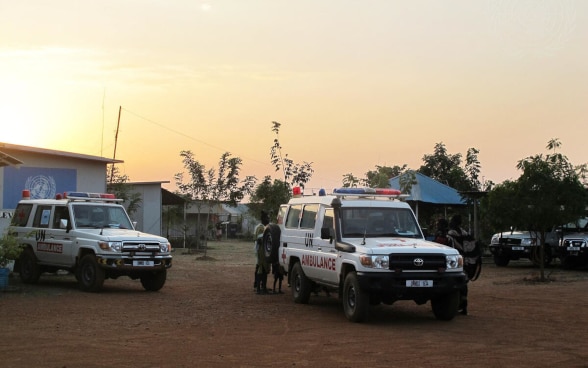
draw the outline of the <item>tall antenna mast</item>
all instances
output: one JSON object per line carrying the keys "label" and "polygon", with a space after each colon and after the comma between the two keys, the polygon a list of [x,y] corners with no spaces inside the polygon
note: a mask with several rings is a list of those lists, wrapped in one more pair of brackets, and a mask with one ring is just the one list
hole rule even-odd
{"label": "tall antenna mast", "polygon": [[103,157],[103,153],[104,135],[104,117],[105,111],[104,113],[105,103],[105,89],[104,87],[102,106],[102,130],[101,145],[101,149],[100,156]]}
{"label": "tall antenna mast", "polygon": [[[113,161],[117,158],[116,157],[116,152],[118,136],[120,123],[121,111],[122,107],[120,106],[119,105],[119,109],[118,118],[117,127],[115,135],[115,141],[114,148]],[[114,162],[113,162],[111,168],[110,182],[111,184],[113,180],[114,170]]]}

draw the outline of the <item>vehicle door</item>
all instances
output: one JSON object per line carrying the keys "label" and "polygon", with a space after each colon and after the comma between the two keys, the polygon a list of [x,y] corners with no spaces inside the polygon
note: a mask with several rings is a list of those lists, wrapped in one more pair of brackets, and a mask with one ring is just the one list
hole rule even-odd
{"label": "vehicle door", "polygon": [[54,208],[51,228],[47,232],[46,238],[52,243],[52,253],[54,261],[57,264],[71,266],[75,263],[75,258],[76,254],[73,254],[73,239],[69,230],[71,229],[71,218],[69,214],[69,208],[65,205],[56,205]]}
{"label": "vehicle door", "polygon": [[321,239],[321,230],[323,218],[322,215],[319,219],[319,209],[324,217],[324,210],[317,204],[306,204],[302,209],[300,224],[300,230],[304,233],[305,239],[306,253],[307,257],[303,257],[302,261],[305,271],[308,270],[309,276],[316,280],[324,281],[329,279],[331,274],[335,273],[335,267],[336,255],[329,252],[329,241],[325,239]]}
{"label": "vehicle door", "polygon": [[338,252],[335,247],[335,237],[334,214],[334,209],[322,207],[321,208],[317,215],[320,226],[316,226],[318,233],[314,240],[318,254],[320,258],[320,263],[323,267],[320,267],[321,280],[328,284],[337,285],[339,281],[338,278],[338,271],[336,265],[338,254]]}

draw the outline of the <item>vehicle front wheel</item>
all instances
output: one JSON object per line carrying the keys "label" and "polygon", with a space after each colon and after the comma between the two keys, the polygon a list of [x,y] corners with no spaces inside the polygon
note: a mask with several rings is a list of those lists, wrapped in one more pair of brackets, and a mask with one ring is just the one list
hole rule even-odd
{"label": "vehicle front wheel", "polygon": [[28,248],[21,253],[19,261],[20,263],[20,269],[19,271],[21,280],[23,283],[32,284],[37,283],[40,277],[41,273],[40,267],[37,263],[37,259],[32,249]]}
{"label": "vehicle front wheel", "polygon": [[562,256],[560,257],[561,267],[564,269],[572,269],[577,266],[576,265],[575,257],[566,256]]}
{"label": "vehicle front wheel", "polygon": [[166,281],[166,269],[159,271],[149,272],[144,274],[140,278],[141,283],[145,290],[150,291],[157,291],[161,289],[164,285]]}
{"label": "vehicle front wheel", "polygon": [[360,289],[357,276],[355,272],[349,272],[345,278],[343,290],[343,306],[345,315],[349,321],[356,322],[363,322],[367,321],[368,315],[370,298],[368,294]]}
{"label": "vehicle front wheel", "polygon": [[80,288],[84,291],[94,292],[98,291],[102,288],[104,281],[105,277],[105,273],[98,263],[94,254],[88,254],[83,256],[80,262],[79,266],[77,270],[78,274],[77,277]]}
{"label": "vehicle front wheel", "polygon": [[311,292],[312,286],[311,282],[305,275],[299,262],[293,266],[292,271],[291,279],[292,291],[293,298],[295,303],[303,304],[307,304],[309,300]]}
{"label": "vehicle front wheel", "polygon": [[435,298],[431,300],[432,311],[437,319],[441,320],[448,321],[453,319],[457,313],[459,305],[460,299],[460,295],[459,291],[455,291]]}

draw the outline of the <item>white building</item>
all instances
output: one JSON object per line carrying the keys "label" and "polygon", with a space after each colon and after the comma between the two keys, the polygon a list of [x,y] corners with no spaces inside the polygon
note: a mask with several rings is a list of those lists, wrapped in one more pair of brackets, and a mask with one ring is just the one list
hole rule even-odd
{"label": "white building", "polygon": [[[0,234],[7,227],[18,202],[21,198],[23,189],[29,190],[31,198],[54,198],[56,194],[68,191],[78,191],[104,193],[107,187],[107,165],[113,163],[121,163],[125,161],[101,157],[47,149],[4,143],[0,143]],[[132,220],[137,222],[137,229],[161,236],[162,183],[167,183],[167,181],[152,182],[132,183],[133,190],[141,194],[141,203],[136,213],[131,216]]]}

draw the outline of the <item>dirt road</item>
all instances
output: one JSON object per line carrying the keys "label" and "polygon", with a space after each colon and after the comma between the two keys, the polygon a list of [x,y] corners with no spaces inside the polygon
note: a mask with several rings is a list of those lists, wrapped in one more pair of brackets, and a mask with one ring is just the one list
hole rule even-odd
{"label": "dirt road", "polygon": [[210,242],[206,260],[201,260],[203,254],[185,254],[180,248],[174,252],[174,266],[169,270],[167,285],[157,293],[144,292],[139,282],[124,278],[106,281],[101,293],[85,293],[78,290],[72,275],[43,275],[38,286],[23,285],[15,278],[10,279],[10,291],[0,292],[0,367],[318,367],[588,367],[587,331],[588,314],[583,310],[588,303],[588,271],[568,271],[554,267],[546,270],[552,282],[538,283],[533,281],[539,272],[526,261],[515,262],[505,268],[497,268],[487,259],[480,280],[470,284],[470,315],[457,317],[451,322],[436,321],[428,304],[419,306],[411,302],[399,302],[393,305],[373,308],[369,323],[357,324],[347,322],[337,299],[323,295],[311,298],[310,305],[293,304],[288,286],[284,284],[285,294],[257,295],[252,291],[254,257],[250,242]]}

